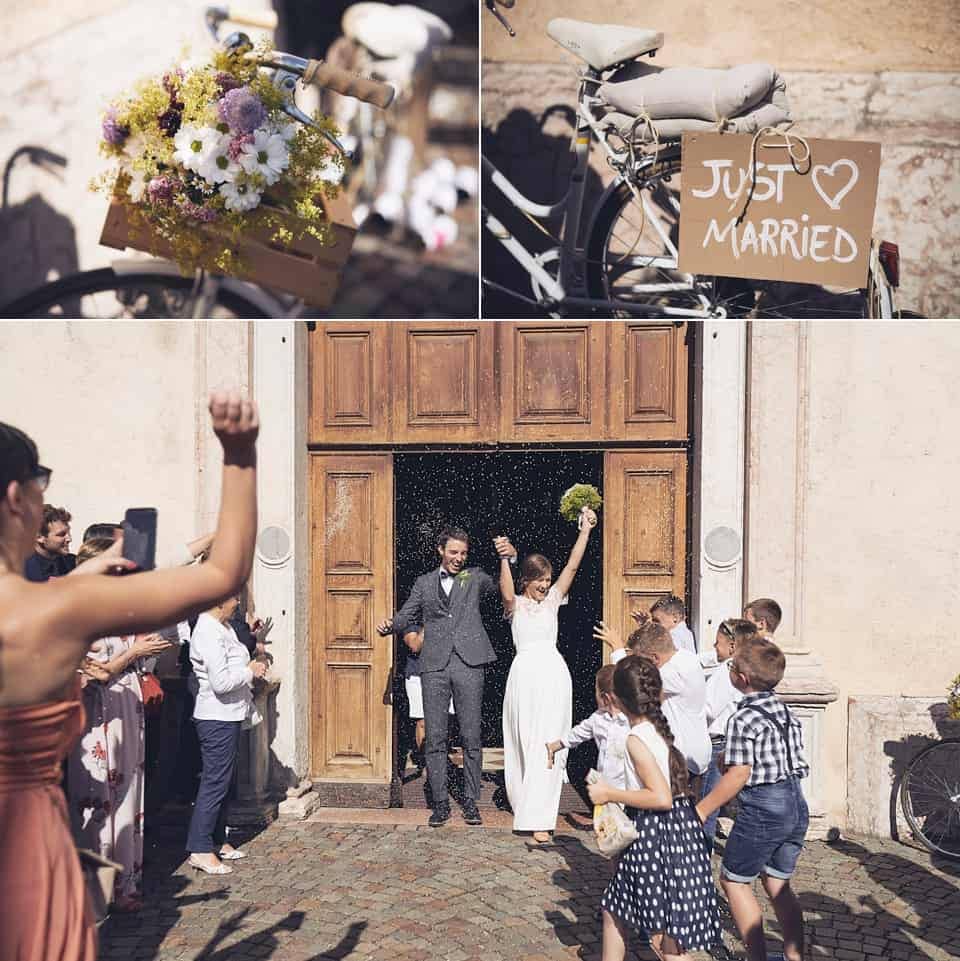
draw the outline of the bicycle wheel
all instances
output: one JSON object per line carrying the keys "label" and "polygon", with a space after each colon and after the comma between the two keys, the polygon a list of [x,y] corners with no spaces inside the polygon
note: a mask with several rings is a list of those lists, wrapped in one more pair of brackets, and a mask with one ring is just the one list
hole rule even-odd
{"label": "bicycle wheel", "polygon": [[[115,319],[124,318],[188,318],[193,316],[193,279],[173,273],[118,274],[110,267],[71,275],[43,286],[0,308],[0,316],[22,318],[54,317]],[[208,317],[223,319],[255,319],[270,316],[245,298],[233,291],[220,287]]]}
{"label": "bicycle wheel", "polygon": [[[663,149],[654,164],[643,169],[633,191],[625,179],[610,193],[595,216],[586,247],[587,290],[591,298],[623,302],[654,309],[657,313],[683,315],[695,310],[705,316],[775,317],[795,319],[821,317],[869,317],[881,314],[881,302],[871,276],[866,290],[845,290],[806,284],[701,276],[691,277],[675,269],[680,213],[680,145]],[[630,310],[612,308],[610,316],[630,317]],[[642,207],[637,195],[647,196],[649,203]]]}
{"label": "bicycle wheel", "polygon": [[933,852],[960,859],[960,739],[947,739],[928,746],[913,758],[904,774],[900,789],[901,806],[908,824],[915,837]]}

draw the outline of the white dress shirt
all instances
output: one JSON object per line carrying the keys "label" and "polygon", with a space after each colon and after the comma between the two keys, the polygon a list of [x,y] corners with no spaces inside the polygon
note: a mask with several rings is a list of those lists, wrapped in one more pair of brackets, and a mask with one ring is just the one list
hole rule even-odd
{"label": "white dress shirt", "polygon": [[190,640],[190,656],[198,686],[193,717],[200,720],[244,721],[251,711],[253,672],[249,666],[250,658],[248,650],[238,639],[233,629],[206,613],[201,613]]}
{"label": "white dress shirt", "polygon": [[675,645],[678,650],[686,650],[694,654],[698,653],[694,636],[684,620],[682,621],[670,630],[671,637]]}
{"label": "white dress shirt", "polygon": [[[706,697],[706,685],[698,656],[686,650],[677,650],[660,669],[661,680],[665,697],[662,708],[674,738],[675,745],[685,757],[690,771],[696,775],[705,771],[711,759],[711,744],[708,732],[705,707]],[[629,654],[627,650],[622,649],[611,652],[611,663],[617,663]]]}
{"label": "white dress shirt", "polygon": [[604,782],[620,789],[625,789],[626,741],[630,728],[628,719],[618,711],[613,716],[604,709],[596,711],[587,718],[576,725],[560,739],[566,748],[572,748],[591,739],[595,740],[598,750],[597,770]]}
{"label": "white dress shirt", "polygon": [[711,737],[724,736],[728,720],[734,714],[743,694],[734,687],[731,680],[727,662],[723,662],[711,673],[706,682],[706,716],[708,724],[708,732]]}

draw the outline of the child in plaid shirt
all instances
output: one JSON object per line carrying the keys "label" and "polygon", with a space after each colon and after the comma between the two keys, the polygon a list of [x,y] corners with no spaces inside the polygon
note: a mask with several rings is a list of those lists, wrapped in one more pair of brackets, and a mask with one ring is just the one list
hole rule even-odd
{"label": "child in plaid shirt", "polygon": [[789,883],[803,846],[809,818],[799,781],[810,772],[804,756],[801,725],[773,692],[785,672],[785,656],[771,640],[757,636],[738,640],[733,657],[728,662],[732,683],[744,696],[726,728],[725,773],[710,793],[696,807],[702,821],[737,795],[738,814],[725,849],[721,873],[721,882],[750,961],[768,961],[761,911],[750,885],[759,874],[782,929],[785,961],[803,961],[803,923],[801,907]]}

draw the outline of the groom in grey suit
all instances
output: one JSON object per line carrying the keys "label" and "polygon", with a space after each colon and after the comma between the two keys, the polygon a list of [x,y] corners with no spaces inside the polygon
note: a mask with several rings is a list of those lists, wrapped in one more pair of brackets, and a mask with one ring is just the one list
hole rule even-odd
{"label": "groom in grey suit", "polygon": [[[439,536],[437,545],[440,567],[418,577],[406,602],[392,619],[377,624],[379,634],[402,633],[412,626],[423,625],[424,636],[420,659],[426,739],[425,757],[433,804],[429,825],[438,828],[451,817],[447,785],[447,741],[448,711],[451,695],[460,726],[464,760],[465,798],[462,811],[466,824],[478,825],[482,823],[477,804],[480,794],[482,757],[481,720],[485,666],[497,659],[482,621],[479,604],[484,597],[499,593],[493,579],[480,568],[466,566],[470,535],[460,528],[446,526]],[[513,548],[511,562],[517,558]]]}

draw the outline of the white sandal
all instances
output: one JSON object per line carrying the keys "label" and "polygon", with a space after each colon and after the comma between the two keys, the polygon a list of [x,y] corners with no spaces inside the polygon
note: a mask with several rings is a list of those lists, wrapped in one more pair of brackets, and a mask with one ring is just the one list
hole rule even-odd
{"label": "white sandal", "polygon": [[238,860],[246,858],[248,856],[246,852],[242,850],[233,848],[229,851],[224,851],[221,849],[218,856],[223,860]]}
{"label": "white sandal", "polygon": [[220,863],[215,866],[211,866],[199,861],[194,860],[193,854],[188,859],[189,865],[195,869],[211,875],[223,875],[230,874],[234,871],[230,866]]}

